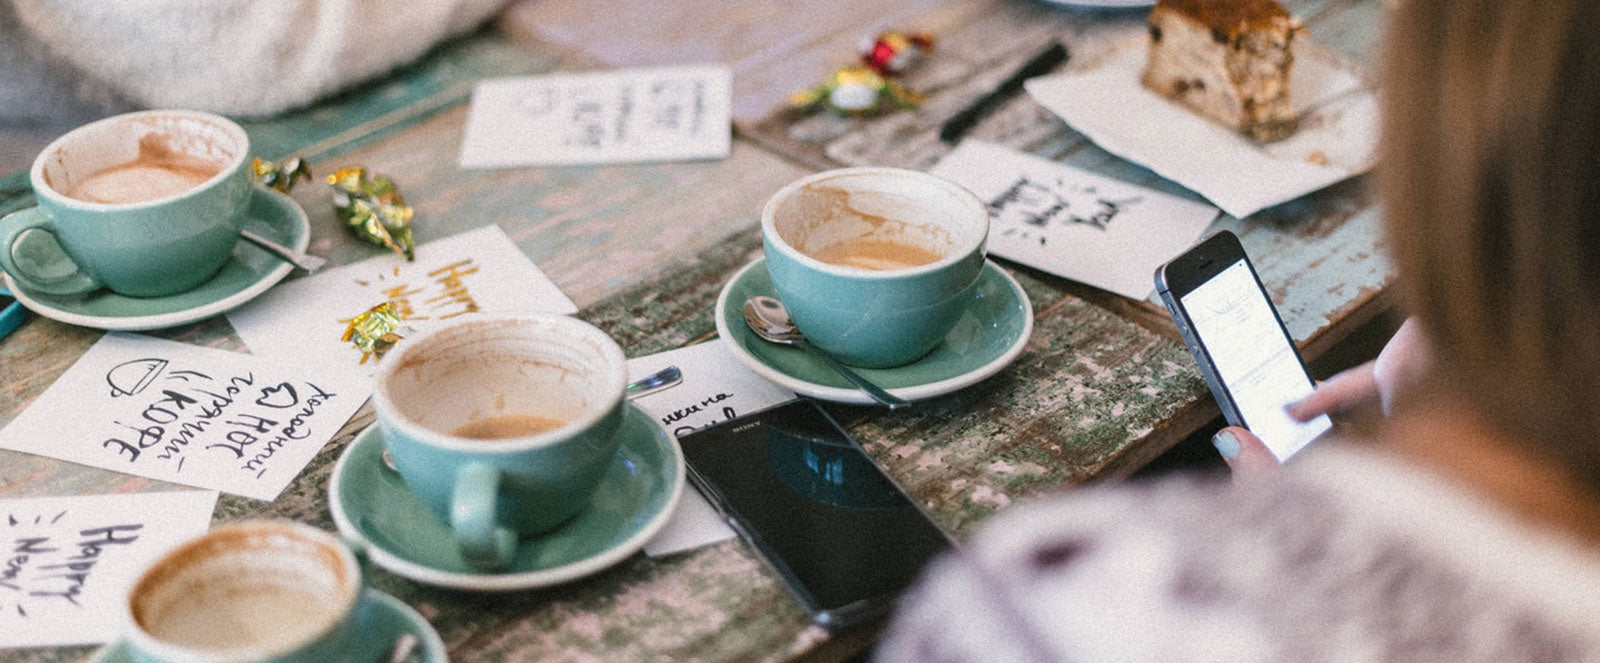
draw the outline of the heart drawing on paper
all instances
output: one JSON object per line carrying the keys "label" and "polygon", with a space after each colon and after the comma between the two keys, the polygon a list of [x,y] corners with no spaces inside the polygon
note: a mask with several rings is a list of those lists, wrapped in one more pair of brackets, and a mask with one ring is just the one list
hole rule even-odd
{"label": "heart drawing on paper", "polygon": [[291,407],[299,402],[296,390],[287,381],[274,386],[263,388],[260,397],[254,402],[258,405],[271,408],[280,409]]}

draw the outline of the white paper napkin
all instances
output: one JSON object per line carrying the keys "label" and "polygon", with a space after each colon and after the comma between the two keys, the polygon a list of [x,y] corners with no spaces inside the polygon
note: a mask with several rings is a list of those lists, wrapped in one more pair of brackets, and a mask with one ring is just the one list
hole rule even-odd
{"label": "white paper napkin", "polygon": [[1375,94],[1332,53],[1303,42],[1297,44],[1291,94],[1298,109],[1311,109],[1293,138],[1262,145],[1206,119],[1144,88],[1139,81],[1146,59],[1146,36],[1121,42],[1112,52],[1083,68],[1061,74],[1028,80],[1025,88],[1040,103],[1109,152],[1142,165],[1202,195],[1238,219],[1369,170],[1374,163],[1378,124]]}

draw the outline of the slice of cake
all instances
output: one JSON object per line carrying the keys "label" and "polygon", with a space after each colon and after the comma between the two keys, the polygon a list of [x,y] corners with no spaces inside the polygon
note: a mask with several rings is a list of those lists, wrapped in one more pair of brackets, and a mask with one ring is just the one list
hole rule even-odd
{"label": "slice of cake", "polygon": [[1292,42],[1304,26],[1274,0],[1160,0],[1149,15],[1150,44],[1147,65],[1141,80],[1146,87],[1177,102],[1214,121],[1261,141],[1280,140],[1294,133],[1298,119],[1290,104],[1290,77],[1293,63]]}

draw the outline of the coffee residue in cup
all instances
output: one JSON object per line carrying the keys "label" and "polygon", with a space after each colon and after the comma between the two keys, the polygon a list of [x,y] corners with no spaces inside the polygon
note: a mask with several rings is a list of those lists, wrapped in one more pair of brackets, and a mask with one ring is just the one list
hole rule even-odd
{"label": "coffee residue in cup", "polygon": [[898,242],[868,237],[835,243],[811,253],[812,257],[824,262],[841,266],[878,271],[884,271],[910,268],[937,262],[942,256],[919,246]]}
{"label": "coffee residue in cup", "polygon": [[[835,265],[878,271],[903,269],[936,262],[944,258],[943,253],[928,246],[953,247],[954,240],[946,229],[871,213],[853,204],[852,191],[818,183],[802,187],[784,211],[789,218],[777,223],[779,235],[791,246],[814,259]],[[908,211],[916,209],[916,205],[908,205]]]}
{"label": "coffee residue in cup", "polygon": [[234,580],[218,581],[217,586],[197,588],[193,600],[175,602],[157,619],[141,625],[157,639],[180,646],[203,650],[224,651],[245,647],[256,647],[270,651],[283,649],[314,636],[337,617],[337,605],[329,601],[326,593],[295,586],[292,578],[246,582]]}
{"label": "coffee residue in cup", "polygon": [[557,419],[535,415],[521,414],[507,414],[468,422],[450,431],[452,436],[476,440],[497,440],[529,436],[550,431],[565,426],[566,422]]}
{"label": "coffee residue in cup", "polygon": [[64,193],[69,197],[86,202],[106,204],[127,204],[159,199],[184,193],[215,177],[224,168],[221,164],[171,149],[171,138],[161,133],[149,133],[140,138],[138,155],[134,160],[102,169],[80,180]]}

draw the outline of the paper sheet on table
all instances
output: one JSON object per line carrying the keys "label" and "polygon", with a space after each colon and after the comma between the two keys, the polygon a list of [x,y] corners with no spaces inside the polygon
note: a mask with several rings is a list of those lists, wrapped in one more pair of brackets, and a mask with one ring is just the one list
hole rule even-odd
{"label": "paper sheet on table", "polygon": [[664,161],[724,158],[731,148],[731,71],[725,66],[698,66],[614,71],[496,79],[480,82],[474,92],[464,133],[459,163],[464,168]]}
{"label": "paper sheet on table", "polygon": [[132,334],[110,333],[102,337],[28,407],[0,431],[0,448],[32,453],[101,468],[269,501],[275,498],[361,406],[370,394],[370,380],[361,372],[278,362],[254,356]]}
{"label": "paper sheet on table", "polygon": [[1191,246],[1217,215],[1215,208],[1084,171],[993,144],[969,140],[954,149],[929,172],[965,186],[987,204],[991,217],[988,251],[992,254],[1135,299],[1142,299],[1154,289],[1153,272],[1162,263]]}
{"label": "paper sheet on table", "polygon": [[[1085,68],[1027,81],[1026,88],[1033,98],[1106,150],[1148,168],[1196,192],[1239,219],[1367,171],[1374,164],[1378,122],[1375,95],[1331,53],[1304,41],[1297,43],[1291,93],[1296,109],[1316,109],[1303,119],[1294,137],[1274,143],[1258,144],[1233,131],[1213,123],[1141,86],[1139,79],[1146,61],[1146,36],[1120,43],[1116,50]],[[1327,165],[1312,162],[1321,158]]]}
{"label": "paper sheet on table", "polygon": [[0,500],[0,547],[7,562],[0,570],[0,648],[98,644],[114,639],[120,626],[126,590],[147,565],[176,544],[205,532],[209,525],[218,493],[210,491],[171,492]]}
{"label": "paper sheet on table", "polygon": [[[635,399],[634,403],[649,413],[675,437],[685,433],[794,399],[794,393],[766,381],[744,367],[727,351],[719,338],[698,345],[628,360],[630,381],[670,365],[676,365],[683,374],[683,382],[677,386],[655,394]],[[676,553],[730,538],[735,534],[693,486],[687,488],[668,524],[644,547],[647,555],[656,556]]]}
{"label": "paper sheet on table", "polygon": [[254,301],[227,314],[230,323],[253,354],[310,365],[345,367],[375,373],[377,361],[362,362],[362,353],[352,343],[340,340],[349,319],[386,300],[396,300],[409,336],[473,312],[523,312],[576,313],[576,307],[496,225],[429,242],[417,248],[414,263],[390,253],[277,286]]}

